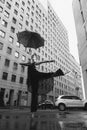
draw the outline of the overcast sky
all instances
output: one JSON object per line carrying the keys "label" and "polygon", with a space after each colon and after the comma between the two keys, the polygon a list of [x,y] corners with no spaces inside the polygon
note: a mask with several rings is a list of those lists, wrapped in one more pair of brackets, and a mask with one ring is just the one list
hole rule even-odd
{"label": "overcast sky", "polygon": [[[77,40],[75,28],[74,17],[73,17],[72,2],[74,0],[49,0],[49,1],[51,4],[53,8],[58,15],[58,16],[61,20],[66,28],[68,32],[69,40],[69,45],[71,54],[74,56],[77,61],[78,62],[79,62],[78,53],[77,44]],[[48,0],[39,0],[42,4],[43,2],[45,6],[46,5],[46,1]]]}

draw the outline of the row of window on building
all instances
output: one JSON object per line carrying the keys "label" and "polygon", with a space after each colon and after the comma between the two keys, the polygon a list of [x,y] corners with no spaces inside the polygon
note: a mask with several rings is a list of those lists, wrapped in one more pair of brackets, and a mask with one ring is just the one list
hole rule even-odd
{"label": "row of window on building", "polygon": [[[55,91],[57,95],[62,94],[67,94],[67,89],[66,91],[64,90],[58,89],[60,88],[55,88]],[[3,72],[2,79],[4,80],[8,80],[8,73],[7,72]],[[11,78],[11,82],[16,82],[16,80],[17,76],[13,74],[12,74]],[[24,78],[25,77],[20,77],[19,79],[19,83],[22,84],[23,84]],[[41,89],[46,90],[50,90],[50,85],[49,87],[45,86],[46,87],[41,86]],[[26,79],[26,83],[27,85],[27,81]]]}
{"label": "row of window on building", "polygon": [[[7,47],[7,52],[6,50],[7,54],[12,55],[12,48],[11,47]],[[18,58],[19,56],[19,52],[17,51],[15,51],[15,57]],[[3,50],[3,45],[4,47],[3,43],[0,42],[0,50]],[[22,61],[26,61],[26,56],[22,55]]]}
{"label": "row of window on building", "polygon": [[[3,72],[2,77],[3,80],[8,80],[8,73],[7,72]],[[11,78],[11,82],[16,82],[16,78],[17,76],[13,74],[12,74]],[[19,79],[19,83],[22,84],[23,84],[24,78],[25,77],[20,77]]]}
{"label": "row of window on building", "polygon": [[[43,30],[45,28],[45,30],[42,31],[42,34],[46,36],[44,37],[47,38],[47,33],[46,35],[47,31],[47,27],[46,29],[45,27],[46,26],[42,25]],[[8,22],[7,21],[3,19],[1,23],[3,26],[7,28],[8,24]],[[41,27],[39,26],[40,24],[35,23],[36,33],[38,29],[39,31],[40,33],[41,31]],[[12,23],[16,24],[17,23],[17,19],[13,17],[12,19]],[[12,33],[15,33],[15,29],[12,25],[11,28],[12,29],[10,29]],[[24,26],[20,23],[17,25],[19,25],[19,29],[22,29],[23,27]],[[25,23],[29,28],[29,21],[26,20]],[[30,25],[30,28],[33,32],[33,28],[34,29],[32,25]],[[8,16],[9,17],[7,12],[5,12],[5,16],[7,17]],[[32,17],[31,19],[31,23],[35,22],[34,21]],[[23,20],[23,18],[20,14],[20,19]],[[1,6],[0,9],[1,11]]]}
{"label": "row of window on building", "polygon": [[[27,17],[27,19],[29,19],[31,15],[32,17],[35,15],[36,15],[36,20],[39,21],[39,25],[41,25],[41,10],[39,14],[38,10],[36,10],[36,12],[34,11],[34,6],[32,5],[31,9],[30,9],[30,6],[27,7],[26,9],[27,9],[26,17]],[[23,15],[24,15],[24,10],[25,8],[21,7],[21,12],[22,12],[21,15],[19,16],[20,17],[20,19],[22,21],[24,20]],[[43,23],[45,23],[45,25],[47,25],[47,17],[45,17],[45,14],[43,14]],[[5,9],[4,14],[8,19],[10,15],[10,13],[8,12]],[[11,9],[11,4],[9,3],[7,1],[6,6],[8,9]],[[17,9],[14,9],[14,13],[15,15],[18,15],[18,10]],[[0,12],[2,13],[3,12],[3,7],[2,6],[0,6]],[[19,6],[17,2],[16,1],[14,7],[18,7],[16,6],[17,5]],[[34,20],[33,19],[31,19],[31,22],[33,23]],[[36,5],[36,8],[39,8],[38,5]],[[14,19],[15,21],[14,22],[16,22],[17,20]],[[26,23],[28,23],[28,21]],[[32,13],[30,14],[30,13]],[[46,18],[44,19],[44,18]],[[23,1],[22,1],[23,2]],[[31,10],[31,11],[30,11]],[[34,12],[33,11],[34,11]]]}
{"label": "row of window on building", "polygon": [[[38,4],[36,4],[36,7],[34,5],[35,2],[32,0],[32,2],[31,2],[28,0],[28,2],[26,3],[27,4],[27,12],[30,12],[30,7],[31,7],[31,10],[34,11],[34,9],[36,9],[36,13],[40,15],[40,18],[41,18],[41,15],[40,14],[41,14],[42,11],[41,10],[39,7]],[[24,1],[22,1],[22,7],[21,8],[22,13],[24,13],[24,10],[25,9],[24,6],[25,6],[25,2]],[[11,9],[11,5],[10,2],[6,2],[6,6],[8,9]],[[21,3],[19,3],[16,1],[14,6],[16,6],[17,8],[19,8],[19,6],[21,5]],[[0,0],[2,3],[5,4],[5,0]],[[46,18],[44,13],[42,13],[43,16],[47,20],[47,18]],[[32,6],[30,6],[31,4],[32,3]],[[12,0],[9,0],[12,1]],[[27,3],[28,3],[28,4]]]}
{"label": "row of window on building", "polygon": [[[12,48],[8,46],[6,52],[7,54],[12,55]],[[17,51],[15,51],[15,54],[14,54],[16,58],[19,58],[20,57],[20,53]],[[25,62],[27,58],[26,58],[25,54],[24,56],[23,54],[21,58],[23,62]],[[3,49],[4,44],[1,42],[0,43],[0,50],[4,50]],[[26,52],[31,55],[32,54],[32,50],[30,49],[24,51],[28,51]],[[40,61],[40,57],[41,56],[37,55],[37,61]],[[6,60],[6,63],[9,65],[9,61],[10,60]],[[16,45],[19,46],[19,43],[17,41]],[[47,52],[45,55],[46,59],[47,57]],[[44,55],[43,51],[42,50],[42,55]],[[38,49],[38,52],[40,52],[40,49]],[[44,61],[44,59],[42,57],[42,61]],[[50,57],[48,57],[49,59],[50,61]],[[49,65],[52,66],[53,68],[53,65]],[[42,69],[43,71],[43,66]],[[47,70],[46,69],[46,71],[47,71]],[[7,63],[7,62],[8,62],[8,63]]]}

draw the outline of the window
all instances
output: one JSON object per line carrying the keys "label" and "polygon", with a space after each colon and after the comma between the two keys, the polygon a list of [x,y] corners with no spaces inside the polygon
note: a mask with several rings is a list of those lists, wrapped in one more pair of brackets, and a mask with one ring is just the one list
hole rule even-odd
{"label": "window", "polygon": [[4,20],[2,20],[2,25],[5,27],[7,27],[7,22]]}
{"label": "window", "polygon": [[13,17],[12,21],[15,25],[17,21],[17,20]]}
{"label": "window", "polygon": [[29,9],[31,8],[27,7],[28,12],[31,10]]}
{"label": "window", "polygon": [[23,50],[26,51],[26,49],[23,45]]}
{"label": "window", "polygon": [[29,57],[28,62],[31,63],[31,59]]}
{"label": "window", "polygon": [[4,49],[3,48],[3,43],[0,42],[0,50]]}
{"label": "window", "polygon": [[22,0],[22,5],[25,6],[24,0],[23,2]]}
{"label": "window", "polygon": [[24,16],[20,15],[20,20],[23,21],[23,17]]}
{"label": "window", "polygon": [[9,42],[12,43],[14,42],[14,38],[10,36],[9,38]]}
{"label": "window", "polygon": [[24,72],[25,70],[25,66],[21,65],[21,72]]}
{"label": "window", "polygon": [[34,10],[34,6],[32,6],[32,10]]}
{"label": "window", "polygon": [[31,15],[34,16],[34,14],[35,13],[31,12]]}
{"label": "window", "polygon": [[19,83],[23,84],[23,82],[24,78],[22,77],[20,77]]}
{"label": "window", "polygon": [[13,27],[11,27],[11,32],[14,33],[15,33],[15,28]]}
{"label": "window", "polygon": [[30,5],[30,1],[28,1],[29,6]]}
{"label": "window", "polygon": [[64,96],[62,97],[60,98],[62,99],[72,99],[72,96]]}
{"label": "window", "polygon": [[11,9],[11,6],[7,1],[6,6],[8,9]]}
{"label": "window", "polygon": [[24,9],[22,8],[21,7],[21,12],[24,13]]}
{"label": "window", "polygon": [[6,12],[5,10],[4,14],[8,19],[10,15],[7,11]]}
{"label": "window", "polygon": [[19,42],[16,42],[16,46],[20,47],[20,46]]}
{"label": "window", "polygon": [[15,62],[14,61],[13,68],[15,70],[19,69],[18,68],[18,64]]}
{"label": "window", "polygon": [[19,4],[16,2],[15,1],[15,5],[18,9],[19,8]]}
{"label": "window", "polygon": [[9,59],[5,59],[5,66],[8,67],[9,67],[10,63],[10,60]]}
{"label": "window", "polygon": [[0,59],[1,61],[1,57],[0,55]]}
{"label": "window", "polygon": [[4,12],[3,11],[3,9],[0,5],[0,13]]}
{"label": "window", "polygon": [[35,24],[36,28],[38,28],[38,24],[36,22]]}
{"label": "window", "polygon": [[8,47],[7,48],[7,53],[10,54],[12,53],[12,48]]}
{"label": "window", "polygon": [[26,58],[23,54],[22,59],[23,62],[24,60],[25,62]]}
{"label": "window", "polygon": [[33,4],[36,3],[34,2],[36,1],[32,0]]}
{"label": "window", "polygon": [[78,100],[82,100],[80,98],[76,96],[72,96],[72,99]]}
{"label": "window", "polygon": [[7,80],[8,74],[9,73],[3,72],[2,78],[3,80]]}
{"label": "window", "polygon": [[16,75],[12,75],[11,80],[12,82],[16,82]]}
{"label": "window", "polygon": [[19,52],[16,51],[15,53],[15,57],[18,58],[19,56]]}
{"label": "window", "polygon": [[31,17],[31,23],[35,22],[34,21]]}
{"label": "window", "polygon": [[0,37],[5,38],[5,32],[1,30],[0,31]]}
{"label": "window", "polygon": [[30,29],[32,32],[33,30],[33,26],[31,24]]}
{"label": "window", "polygon": [[41,27],[39,27],[39,31],[41,32]]}
{"label": "window", "polygon": [[19,23],[19,27],[21,30],[23,26],[21,26],[23,25]]}
{"label": "window", "polygon": [[29,48],[26,48],[26,51],[28,55],[29,53]]}
{"label": "window", "polygon": [[28,27],[29,23],[26,19],[26,24]]}
{"label": "window", "polygon": [[14,14],[17,15],[18,15],[18,11],[16,10],[14,10]]}
{"label": "window", "polygon": [[26,13],[27,18],[29,19],[29,15],[30,14]]}

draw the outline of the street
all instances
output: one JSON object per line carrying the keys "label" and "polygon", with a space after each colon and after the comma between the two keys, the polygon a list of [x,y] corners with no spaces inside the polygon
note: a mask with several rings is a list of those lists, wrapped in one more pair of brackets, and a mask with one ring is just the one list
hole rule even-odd
{"label": "street", "polygon": [[69,110],[62,112],[61,112],[57,110],[38,110],[35,114],[33,118],[31,112],[30,113],[28,109],[26,110],[20,110],[14,109],[12,110],[8,109],[10,110],[1,109],[0,112],[0,130],[87,130],[87,112],[85,111],[75,110],[71,111],[73,110],[67,111]]}

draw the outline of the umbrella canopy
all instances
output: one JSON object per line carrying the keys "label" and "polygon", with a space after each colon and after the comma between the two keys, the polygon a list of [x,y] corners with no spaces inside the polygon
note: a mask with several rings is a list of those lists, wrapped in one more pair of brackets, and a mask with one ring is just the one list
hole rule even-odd
{"label": "umbrella canopy", "polygon": [[35,32],[31,32],[26,30],[27,31],[18,32],[17,35],[18,41],[19,43],[24,45],[24,47],[28,47],[36,49],[42,46],[44,46],[44,39],[40,36],[41,35]]}

